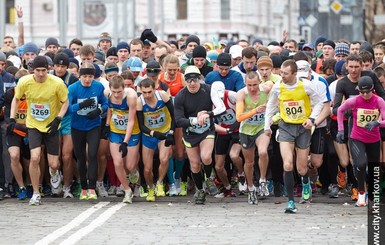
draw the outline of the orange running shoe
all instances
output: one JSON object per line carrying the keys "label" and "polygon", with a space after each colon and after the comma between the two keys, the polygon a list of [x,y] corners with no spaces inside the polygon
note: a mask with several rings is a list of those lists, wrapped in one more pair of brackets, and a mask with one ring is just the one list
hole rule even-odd
{"label": "orange running shoe", "polygon": [[358,199],[358,189],[356,188],[352,188],[352,192],[351,199],[353,201],[357,201]]}
{"label": "orange running shoe", "polygon": [[345,188],[346,186],[346,172],[343,172],[339,170],[338,171],[337,179],[338,185],[341,188]]}

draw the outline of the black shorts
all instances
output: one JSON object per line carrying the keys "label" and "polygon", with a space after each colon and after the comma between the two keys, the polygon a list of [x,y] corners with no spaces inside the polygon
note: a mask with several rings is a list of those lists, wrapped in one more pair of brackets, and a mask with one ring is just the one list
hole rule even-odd
{"label": "black shorts", "polygon": [[185,147],[190,148],[192,148],[196,146],[205,139],[215,139],[215,131],[213,130],[207,130],[207,131],[201,134],[188,134],[184,132],[183,134],[183,138],[182,139],[185,146]]}
{"label": "black shorts", "polygon": [[[336,136],[338,132],[338,124],[336,120],[331,120],[330,125],[330,130],[331,138],[334,140],[332,141],[336,141]],[[348,140],[348,121],[346,120],[343,121],[344,125],[344,143],[346,144]]]}
{"label": "black shorts", "polygon": [[326,127],[321,127],[323,128],[316,128],[313,133],[311,139],[310,152],[314,154],[323,154],[324,150],[325,139],[326,133]]}
{"label": "black shorts", "polygon": [[215,141],[215,154],[220,155],[226,155],[228,152],[230,147],[234,144],[239,144],[239,133],[237,132],[235,132],[231,134],[227,134],[223,135],[217,134]]}
{"label": "black shorts", "polygon": [[241,133],[239,133],[239,140],[242,146],[242,148],[246,149],[250,149],[251,148],[256,147],[256,139],[262,134],[264,134],[264,130],[260,130],[257,134],[253,135],[248,135]]}
{"label": "black shorts", "polygon": [[381,141],[385,141],[385,128],[380,128]]}
{"label": "black shorts", "polygon": [[55,135],[51,135],[47,133],[43,133],[38,130],[34,128],[28,128],[29,146],[30,149],[34,149],[44,144],[46,146],[47,152],[48,154],[57,156],[58,154],[59,156],[59,135],[58,131]]}
{"label": "black shorts", "polygon": [[20,148],[20,156],[25,159],[29,160],[30,158],[30,151],[29,147],[28,138],[23,137],[17,134],[13,134],[11,135],[7,135],[6,138],[6,143],[8,147],[13,147],[15,146]]}
{"label": "black shorts", "polygon": [[104,141],[103,134],[104,127],[106,124],[106,117],[101,119],[100,135],[100,139],[103,139]]}

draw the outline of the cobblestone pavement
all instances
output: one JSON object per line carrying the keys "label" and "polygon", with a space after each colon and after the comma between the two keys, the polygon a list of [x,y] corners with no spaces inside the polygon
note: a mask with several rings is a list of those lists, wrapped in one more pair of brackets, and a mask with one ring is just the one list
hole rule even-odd
{"label": "cobblestone pavement", "polygon": [[270,197],[260,201],[258,205],[248,205],[246,196],[240,196],[233,198],[217,199],[209,196],[206,205],[196,205],[192,203],[193,196],[186,197],[171,197],[157,198],[156,203],[148,203],[142,198],[134,198],[134,204],[122,204],[121,199],[116,197],[100,198],[96,201],[81,201],[77,199],[43,198],[41,207],[28,206],[28,201],[21,201],[14,199],[8,199],[0,202],[0,227],[1,233],[0,244],[334,244],[367,244],[367,208],[356,208],[347,196],[336,199],[331,199],[325,196],[318,196],[313,198],[313,202],[309,204],[297,204],[298,212],[294,214],[285,214],[286,197]]}

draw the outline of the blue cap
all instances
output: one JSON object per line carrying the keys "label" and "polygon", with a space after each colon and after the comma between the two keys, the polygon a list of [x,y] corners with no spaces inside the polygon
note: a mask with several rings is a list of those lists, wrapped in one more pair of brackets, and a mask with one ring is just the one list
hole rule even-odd
{"label": "blue cap", "polygon": [[32,43],[33,42],[29,42],[25,44],[23,49],[23,53],[21,54],[24,54],[30,52],[35,53],[37,56],[39,52],[39,50],[36,44]]}
{"label": "blue cap", "polygon": [[96,79],[100,77],[102,72],[101,71],[101,70],[98,64],[94,63],[93,64],[95,68],[94,78]]}
{"label": "blue cap", "polygon": [[126,71],[128,68],[133,72],[141,72],[143,71],[142,62],[140,58],[136,57],[130,57],[129,59],[125,61],[122,65],[122,71]]}
{"label": "blue cap", "polygon": [[127,42],[121,41],[123,42],[120,42],[118,43],[116,49],[117,49],[117,53],[120,49],[127,49],[129,52],[130,50],[129,46]]}

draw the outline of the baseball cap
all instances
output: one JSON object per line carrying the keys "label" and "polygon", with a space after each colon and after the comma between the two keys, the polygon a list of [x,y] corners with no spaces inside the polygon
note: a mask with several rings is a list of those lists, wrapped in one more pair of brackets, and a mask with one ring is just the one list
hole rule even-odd
{"label": "baseball cap", "polygon": [[358,90],[361,92],[368,92],[372,90],[373,88],[373,81],[371,77],[367,76],[363,76],[359,79],[358,84]]}
{"label": "baseball cap", "polygon": [[152,60],[148,62],[146,68],[146,72],[147,76],[157,76],[159,74],[160,70],[160,66],[158,62],[154,60]]}
{"label": "baseball cap", "polygon": [[227,53],[222,53],[218,55],[217,61],[217,65],[220,66],[231,66],[231,56]]}
{"label": "baseball cap", "polygon": [[199,78],[201,76],[200,69],[199,71],[198,67],[194,66],[188,66],[185,71],[184,76],[185,80],[191,79],[194,78]]}
{"label": "baseball cap", "polygon": [[307,78],[311,69],[310,65],[307,61],[301,60],[297,61],[296,60],[297,68],[297,76],[298,78],[302,77]]}
{"label": "baseball cap", "polygon": [[127,70],[127,66],[132,72],[141,72],[143,71],[142,62],[139,57],[130,57],[129,59],[125,61],[122,65],[122,71],[123,71]]}
{"label": "baseball cap", "polygon": [[310,48],[308,49],[314,50],[314,45],[311,43],[307,43],[303,45],[302,50],[305,50],[305,48]]}
{"label": "baseball cap", "polygon": [[232,45],[229,50],[229,52],[232,58],[234,59],[240,57],[242,57],[242,52],[243,48],[239,45]]}

